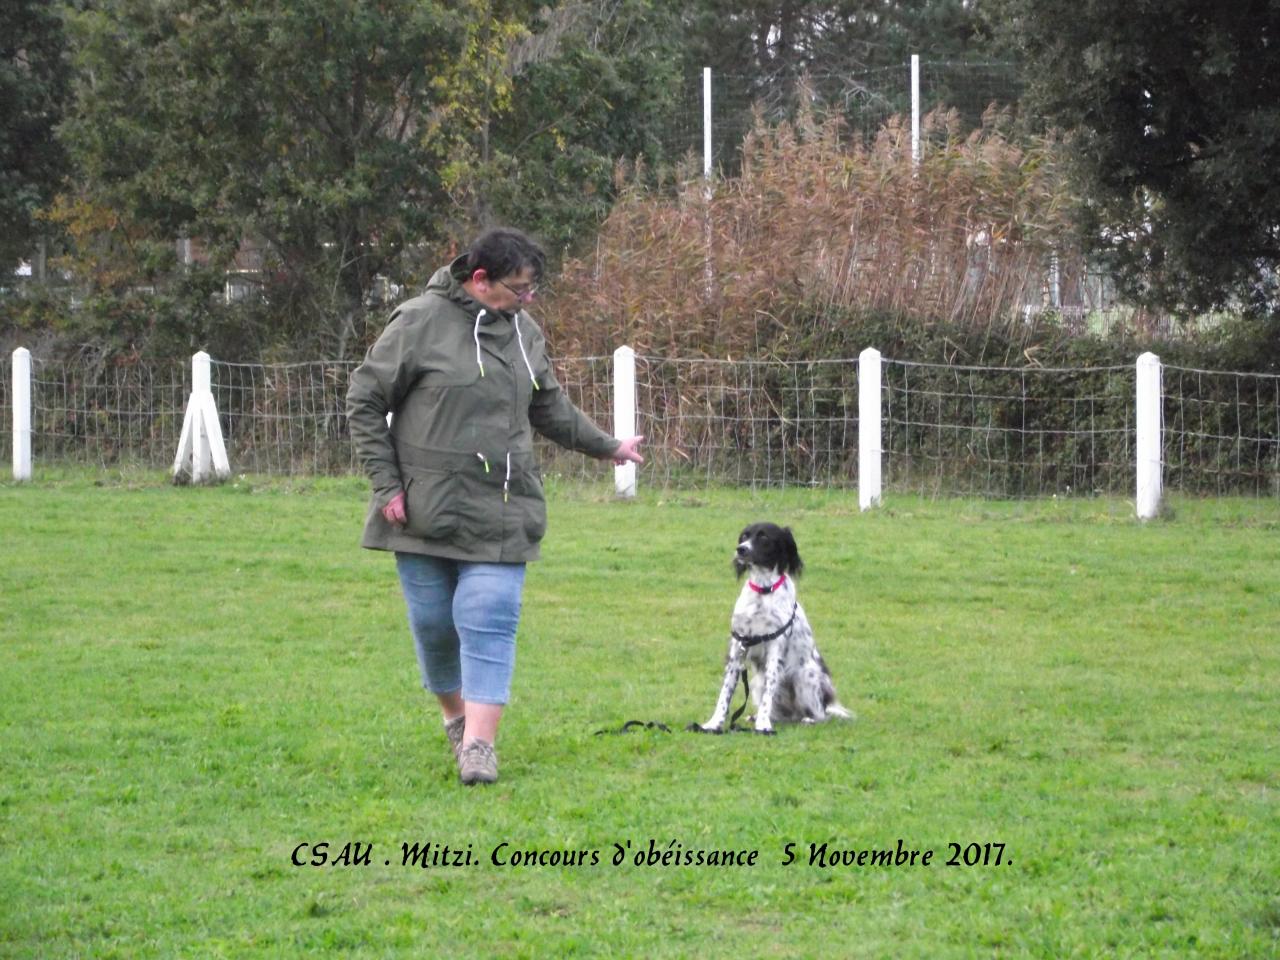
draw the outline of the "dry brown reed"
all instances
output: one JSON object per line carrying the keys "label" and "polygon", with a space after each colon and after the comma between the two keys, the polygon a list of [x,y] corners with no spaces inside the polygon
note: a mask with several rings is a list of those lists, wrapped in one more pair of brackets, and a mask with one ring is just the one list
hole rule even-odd
{"label": "dry brown reed", "polygon": [[923,158],[913,165],[909,129],[899,117],[889,121],[869,143],[846,135],[839,120],[803,114],[793,123],[771,126],[758,119],[743,145],[741,174],[709,184],[697,176],[684,176],[673,192],[628,185],[601,229],[593,256],[567,262],[555,293],[541,308],[560,355],[600,355],[626,342],[643,354],[670,356],[796,356],[798,345],[822,343],[826,329],[861,311],[982,326],[1020,321],[1023,304],[1041,304],[1050,250],[1071,263],[1065,186],[1050,142],[1013,143],[1002,134],[998,117],[989,112],[981,128],[962,135],[954,112],[928,115],[922,126]]}

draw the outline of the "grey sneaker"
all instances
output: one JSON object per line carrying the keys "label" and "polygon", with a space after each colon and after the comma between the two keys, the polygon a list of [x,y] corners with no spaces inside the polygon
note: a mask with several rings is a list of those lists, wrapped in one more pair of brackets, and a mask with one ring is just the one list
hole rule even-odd
{"label": "grey sneaker", "polygon": [[494,783],[498,778],[498,767],[496,753],[492,744],[480,739],[474,739],[462,747],[459,756],[459,772],[462,783],[468,785],[479,783]]}
{"label": "grey sneaker", "polygon": [[465,716],[461,715],[443,725],[456,762],[460,754],[465,725]]}

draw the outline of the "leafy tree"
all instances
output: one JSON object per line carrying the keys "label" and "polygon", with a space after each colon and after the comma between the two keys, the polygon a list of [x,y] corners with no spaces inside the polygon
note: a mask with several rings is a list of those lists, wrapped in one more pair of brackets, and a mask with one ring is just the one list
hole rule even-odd
{"label": "leafy tree", "polygon": [[748,0],[705,0],[693,7],[689,15],[695,39],[691,50],[701,63],[726,71],[751,74],[766,83],[797,78],[805,72],[837,73],[904,64],[912,53],[935,58],[961,56],[981,42],[978,32],[980,24],[975,5],[967,0]]}
{"label": "leafy tree", "polygon": [[53,132],[59,120],[66,92],[66,71],[63,64],[64,38],[61,19],[56,7],[39,0],[6,0],[0,7],[0,148],[0,269],[8,274],[22,258],[33,255],[41,228],[36,219],[37,211],[50,199],[65,171],[65,158]]}
{"label": "leafy tree", "polygon": [[1068,150],[1084,203],[1080,219],[1083,242],[1122,279],[1130,293],[1154,305],[1198,310],[1227,305],[1275,308],[1280,257],[1280,186],[1274,174],[1280,157],[1280,3],[1270,0],[1219,3],[1197,0],[1116,4],[1089,0],[1009,0],[994,10],[1007,23],[1025,58],[1035,106],[1049,122],[1068,133]]}
{"label": "leafy tree", "polygon": [[[295,341],[318,328],[328,339],[314,346],[345,353],[358,329],[375,277],[412,244],[439,241],[449,232],[448,177],[462,141],[449,133],[486,91],[485,54],[470,27],[488,18],[490,10],[477,0],[446,5],[434,0],[193,0],[179,5],[162,0],[103,0],[69,16],[76,68],[76,107],[64,130],[84,189],[91,200],[126,212],[130,225],[148,227],[155,251],[171,250],[178,235],[200,238],[217,264],[226,265],[244,241],[253,241],[259,252],[272,310]],[[155,256],[150,265],[163,271],[164,256]]]}
{"label": "leafy tree", "polygon": [[576,250],[591,239],[615,199],[619,163],[642,160],[650,172],[668,167],[675,159],[671,146],[682,142],[672,131],[682,122],[681,40],[677,8],[671,0],[617,0],[590,4],[570,3],[544,10],[530,21],[531,30],[508,48],[504,71],[511,76],[511,108],[494,114],[483,168],[475,170],[477,188],[486,199],[486,214],[523,225],[538,234],[553,250]]}
{"label": "leafy tree", "polygon": [[[663,124],[672,123],[678,35],[673,0],[568,3],[540,12],[530,0],[380,0],[191,0],[102,0],[68,15],[76,65],[75,109],[64,130],[78,166],[78,191],[58,208],[70,231],[83,240],[80,262],[100,284],[155,284],[175,268],[175,238],[198,237],[215,271],[229,266],[248,240],[262,261],[270,312],[283,323],[282,340],[346,352],[361,342],[364,310],[380,273],[411,283],[438,260],[423,250],[450,246],[495,219],[520,223],[560,250],[589,235],[609,207],[616,160],[641,154],[660,160]],[[116,230],[113,243],[87,234],[90,227]],[[129,256],[138,270],[132,279],[119,266]],[[321,343],[307,333],[326,319]]]}
{"label": "leafy tree", "polygon": [[[439,261],[439,253],[492,221],[514,222],[537,232],[555,252],[581,252],[615,200],[624,160],[643,171],[661,170],[698,142],[696,68],[706,63],[754,81],[891,61],[899,65],[927,22],[934,31],[938,52],[968,42],[969,0],[842,0],[833,4],[728,4],[721,0],[561,0],[549,8],[530,0],[64,0],[75,98],[61,133],[74,162],[74,182],[52,211],[77,244],[77,262],[98,293],[136,298],[140,289],[203,291],[246,251],[260,259],[264,299],[256,309],[294,350],[349,353],[364,339],[363,318],[383,275],[410,286]],[[197,238],[205,266],[177,271],[176,239]]]}

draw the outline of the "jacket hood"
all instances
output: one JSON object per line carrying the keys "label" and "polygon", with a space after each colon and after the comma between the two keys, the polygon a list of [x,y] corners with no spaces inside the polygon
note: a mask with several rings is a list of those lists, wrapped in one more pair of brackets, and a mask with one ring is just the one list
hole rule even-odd
{"label": "jacket hood", "polygon": [[[472,297],[463,285],[466,275],[465,266],[466,254],[454,259],[448,266],[439,268],[433,275],[428,283],[426,290],[444,296],[462,309],[468,318],[472,318],[476,363],[481,375],[485,373],[480,342],[481,327],[488,327],[487,334],[505,336],[513,329],[520,353],[536,390],[538,383],[529,359],[520,325],[520,311],[509,312],[489,308]],[[507,323],[496,328],[487,326],[501,320]]]}
{"label": "jacket hood", "polygon": [[474,318],[484,311],[484,318],[479,322],[486,324],[500,318],[513,322],[519,311],[499,311],[488,307],[473,298],[462,285],[466,277],[465,263],[468,255],[464,254],[456,258],[447,266],[439,268],[432,276],[426,288],[427,292],[435,292],[443,295],[461,307],[468,317]]}

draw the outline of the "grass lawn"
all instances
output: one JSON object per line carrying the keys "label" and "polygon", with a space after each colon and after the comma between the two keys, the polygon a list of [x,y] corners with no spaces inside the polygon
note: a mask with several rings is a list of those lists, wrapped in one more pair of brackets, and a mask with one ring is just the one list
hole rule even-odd
{"label": "grass lawn", "polygon": [[[438,722],[421,691],[390,556],[357,549],[366,489],[360,480],[240,481],[214,489],[174,489],[157,476],[66,474],[0,490],[0,957],[1091,957],[1280,956],[1280,512],[1276,501],[1177,501],[1170,517],[1141,526],[1123,501],[1004,503],[902,500],[860,515],[855,492],[644,491],[635,503],[585,488],[554,488],[543,560],[529,569],[513,699],[500,736],[501,781],[492,788],[460,788]],[[711,713],[737,587],[728,561],[739,528],[759,518],[792,525],[807,565],[800,592],[839,690],[858,720],[759,736],[693,736],[680,728]],[[629,719],[662,720],[676,732],[594,736]],[[419,864],[403,864],[404,846],[418,845]]]}

